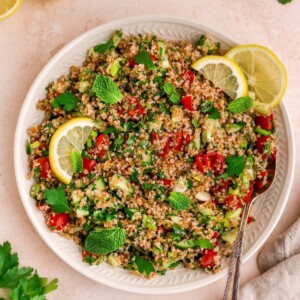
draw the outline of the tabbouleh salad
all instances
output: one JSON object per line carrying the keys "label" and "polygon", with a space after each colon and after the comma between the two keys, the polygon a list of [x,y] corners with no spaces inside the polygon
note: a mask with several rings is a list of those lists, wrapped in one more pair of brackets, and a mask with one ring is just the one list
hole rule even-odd
{"label": "tabbouleh salad", "polygon": [[[90,264],[98,264],[105,261],[115,267],[119,266],[149,278],[175,268],[181,263],[187,268],[200,269],[215,273],[220,269],[222,257],[229,255],[237,233],[243,206],[251,198],[254,188],[262,188],[267,182],[268,164],[274,162],[276,153],[274,142],[274,125],[272,116],[263,116],[253,110],[251,97],[244,97],[233,100],[199,73],[190,68],[191,64],[203,56],[215,54],[222,55],[220,44],[212,42],[209,36],[202,35],[195,44],[185,41],[168,41],[153,35],[123,36],[122,31],[116,31],[108,42],[90,48],[81,67],[72,66],[68,75],[64,75],[48,85],[46,97],[38,102],[38,108],[46,112],[42,123],[27,130],[30,138],[26,147],[31,170],[30,175],[35,181],[30,193],[38,208],[43,212],[49,228],[64,237],[70,238],[81,247],[83,260]],[[69,157],[73,167],[72,180],[67,184],[60,181],[55,175],[49,162],[49,146],[53,133],[67,121],[86,116],[94,121],[94,127],[90,130],[83,150]]]}

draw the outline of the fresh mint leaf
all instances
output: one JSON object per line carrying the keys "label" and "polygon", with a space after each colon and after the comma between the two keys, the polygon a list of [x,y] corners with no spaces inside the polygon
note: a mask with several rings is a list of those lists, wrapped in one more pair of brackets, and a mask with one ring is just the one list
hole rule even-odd
{"label": "fresh mint leaf", "polygon": [[97,97],[103,102],[107,104],[115,104],[119,102],[123,97],[123,96],[118,86],[113,80],[108,77],[101,75],[97,75],[94,82],[93,87]]}
{"label": "fresh mint leaf", "polygon": [[71,152],[70,157],[71,162],[74,174],[75,173],[79,173],[83,171],[83,162],[80,151],[75,150]]}
{"label": "fresh mint leaf", "polygon": [[168,198],[169,201],[171,206],[174,210],[181,211],[185,210],[189,208],[191,203],[189,198],[183,194],[179,192],[171,192],[169,197]]}
{"label": "fresh mint leaf", "polygon": [[79,100],[79,99],[70,92],[68,91],[66,91],[66,92],[59,95],[52,101],[52,106],[55,108],[59,108],[57,107],[62,106],[63,110],[67,111],[68,112],[72,111],[76,106]]}
{"label": "fresh mint leaf", "polygon": [[85,241],[85,245],[84,246],[85,250],[94,254],[102,254],[104,255],[112,252],[117,250],[125,243],[126,235],[126,231],[122,228],[110,228],[106,229],[100,229],[96,231],[91,231],[87,237]]}
{"label": "fresh mint leaf", "polygon": [[133,172],[130,176],[129,175],[130,180],[136,183],[138,183],[138,172],[135,168]]}
{"label": "fresh mint leaf", "polygon": [[44,195],[47,204],[51,205],[52,210],[58,213],[69,212],[70,212],[69,203],[68,203],[64,189],[60,187],[56,188],[58,189],[52,188],[45,190]]}
{"label": "fresh mint leaf", "polygon": [[253,103],[253,99],[250,97],[241,97],[234,100],[227,106],[227,110],[231,111],[234,114],[238,114],[246,112],[248,109],[252,107]]}
{"label": "fresh mint leaf", "polygon": [[170,96],[175,90],[174,86],[169,82],[165,82],[163,86],[163,90],[164,90],[166,94]]}
{"label": "fresh mint leaf", "polygon": [[239,156],[233,155],[235,156],[228,156],[225,161],[226,161],[227,167],[227,174],[230,176],[239,176],[242,172],[244,170],[245,158],[244,156]]}
{"label": "fresh mint leaf", "polygon": [[211,119],[217,120],[221,118],[220,112],[215,108],[212,108],[209,113],[209,114],[208,118]]}
{"label": "fresh mint leaf", "polygon": [[137,64],[144,64],[144,66],[150,70],[154,70],[155,68],[155,66],[153,62],[149,53],[145,51],[142,52],[134,56],[134,59]]}
{"label": "fresh mint leaf", "polygon": [[139,272],[147,277],[153,272],[155,272],[155,270],[153,264],[148,260],[141,257],[141,256],[137,254],[134,256],[134,260]]}
{"label": "fresh mint leaf", "polygon": [[292,0],[276,0],[281,4],[286,4],[292,2]]}

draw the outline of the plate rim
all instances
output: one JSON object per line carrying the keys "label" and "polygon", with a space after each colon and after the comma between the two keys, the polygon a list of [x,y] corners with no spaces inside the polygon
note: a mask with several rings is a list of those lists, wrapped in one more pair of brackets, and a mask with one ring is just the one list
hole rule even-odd
{"label": "plate rim", "polygon": [[[96,32],[101,28],[102,30],[116,28],[124,26],[133,23],[149,21],[154,22],[168,22],[174,24],[189,25],[200,29],[221,38],[231,44],[237,45],[235,41],[225,35],[198,22],[180,17],[157,14],[142,15],[114,20],[99,25],[81,34],[77,37],[69,42],[60,50],[46,63],[33,82],[27,93],[19,114],[15,131],[14,144],[14,170],[19,194],[27,215],[33,226],[39,235],[46,244],[62,261],[81,274],[97,282],[123,291],[144,294],[149,294],[158,295],[179,293],[193,290],[210,284],[225,276],[227,272],[227,268],[215,275],[210,276],[204,280],[203,279],[196,282],[186,283],[172,286],[172,288],[168,287],[129,287],[124,284],[116,283],[106,279],[104,276],[96,278],[86,269],[78,268],[70,258],[64,256],[54,247],[49,239],[44,235],[37,219],[31,214],[29,205],[26,201],[22,184],[24,174],[19,174],[18,170],[20,163],[20,155],[22,148],[20,141],[21,129],[26,109],[31,103],[31,95],[41,79],[59,60],[62,56],[88,36]],[[248,251],[243,257],[243,264],[247,261],[261,248],[276,226],[285,208],[291,189],[293,181],[295,169],[295,141],[290,118],[287,112],[286,106],[282,101],[279,106],[285,122],[287,137],[287,141],[289,145],[288,152],[288,167],[283,189],[280,197],[282,204],[275,209],[265,230],[265,234],[260,236]]]}

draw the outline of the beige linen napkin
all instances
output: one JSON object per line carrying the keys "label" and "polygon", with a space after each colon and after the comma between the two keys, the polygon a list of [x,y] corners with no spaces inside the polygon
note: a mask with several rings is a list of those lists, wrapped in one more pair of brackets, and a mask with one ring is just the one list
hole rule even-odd
{"label": "beige linen napkin", "polygon": [[279,236],[264,247],[258,257],[258,267],[263,274],[241,287],[239,299],[244,300],[293,300],[300,299],[300,219],[298,219],[295,224],[291,227],[283,234]]}

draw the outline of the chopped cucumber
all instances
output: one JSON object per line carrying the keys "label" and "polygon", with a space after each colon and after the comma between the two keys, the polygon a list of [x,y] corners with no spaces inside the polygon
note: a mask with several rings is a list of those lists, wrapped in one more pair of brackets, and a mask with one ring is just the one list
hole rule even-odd
{"label": "chopped cucumber", "polygon": [[246,150],[248,146],[248,142],[246,138],[245,137],[241,137],[239,140],[239,147],[244,150]]}
{"label": "chopped cucumber", "polygon": [[205,143],[209,143],[214,141],[214,134],[217,128],[220,127],[220,124],[218,120],[211,119],[207,119],[205,122],[204,126],[205,130],[202,131],[202,141]]}
{"label": "chopped cucumber", "polygon": [[83,82],[79,82],[79,86],[78,91],[81,93],[85,93],[91,86],[91,84],[87,81],[81,81]]}
{"label": "chopped cucumber", "polygon": [[41,144],[39,141],[36,141],[30,144],[30,149],[33,150],[38,148]]}
{"label": "chopped cucumber", "polygon": [[234,124],[225,124],[224,128],[227,133],[229,134],[237,132],[241,130],[244,126],[244,124],[242,123],[238,123]]}
{"label": "chopped cucumber", "polygon": [[255,130],[255,132],[264,136],[268,136],[271,135],[271,132],[263,129],[259,127],[256,127]]}
{"label": "chopped cucumber", "polygon": [[226,213],[224,218],[223,221],[224,227],[232,227],[231,222],[234,221],[238,220],[242,211],[242,208],[238,208],[238,209],[231,211],[230,211]]}
{"label": "chopped cucumber", "polygon": [[272,113],[272,108],[269,104],[263,103],[259,101],[253,101],[253,107],[254,111],[255,111],[260,114],[268,116]]}
{"label": "chopped cucumber", "polygon": [[152,252],[156,255],[160,254],[163,250],[163,248],[158,246],[154,245],[152,249]]}
{"label": "chopped cucumber", "polygon": [[174,192],[178,192],[183,193],[187,190],[186,182],[186,178],[182,176],[180,177],[176,180],[176,181],[175,185],[173,189]]}
{"label": "chopped cucumber", "polygon": [[41,185],[39,184],[35,184],[31,187],[30,191],[30,195],[32,198],[36,198],[41,189]]}
{"label": "chopped cucumber", "polygon": [[111,266],[116,267],[117,267],[121,266],[121,262],[119,258],[120,257],[117,257],[112,254],[111,254],[107,257],[107,261]]}
{"label": "chopped cucumber", "polygon": [[237,228],[232,229],[231,231],[225,232],[225,233],[221,235],[221,238],[225,241],[231,246],[233,245],[236,239],[238,234],[239,228],[235,227]]}
{"label": "chopped cucumber", "polygon": [[153,231],[156,231],[157,229],[156,222],[153,218],[149,216],[144,214],[143,217],[143,224],[149,229]]}
{"label": "chopped cucumber", "polygon": [[107,186],[105,182],[101,176],[100,178],[99,178],[87,187],[86,191],[85,189],[86,194],[89,198],[93,198],[94,194],[101,191],[105,190]]}
{"label": "chopped cucumber", "polygon": [[194,243],[193,240],[185,240],[181,241],[175,244],[175,247],[181,249],[185,249],[192,248],[194,247]]}
{"label": "chopped cucumber", "polygon": [[214,212],[212,209],[208,208],[202,208],[200,209],[199,210],[199,211],[202,215],[211,216],[215,213]]}
{"label": "chopped cucumber", "polygon": [[240,190],[238,186],[236,189],[230,188],[229,189],[228,194],[230,195],[234,195],[238,196],[240,194]]}
{"label": "chopped cucumber", "polygon": [[159,57],[161,61],[161,66],[164,70],[165,69],[170,67],[169,59],[168,61],[168,56],[166,52],[165,44],[161,41],[158,41],[157,43],[159,47]]}
{"label": "chopped cucumber", "polygon": [[117,189],[117,190],[121,190],[123,191],[125,195],[129,195],[133,193],[133,189],[131,186],[130,182],[124,177],[118,174],[114,174],[109,180],[109,185],[112,190]]}
{"label": "chopped cucumber", "polygon": [[181,121],[182,121],[184,114],[184,112],[182,108],[180,107],[182,106],[173,105],[170,110],[171,110],[171,118],[172,122],[177,123]]}
{"label": "chopped cucumber", "polygon": [[201,130],[200,128],[196,128],[195,130],[194,137],[194,143],[196,150],[198,150],[199,151],[201,147]]}
{"label": "chopped cucumber", "polygon": [[121,64],[124,63],[125,59],[123,58],[119,58],[115,59],[112,63],[110,67],[110,72],[111,76],[115,77],[117,76],[119,71],[121,67]]}

